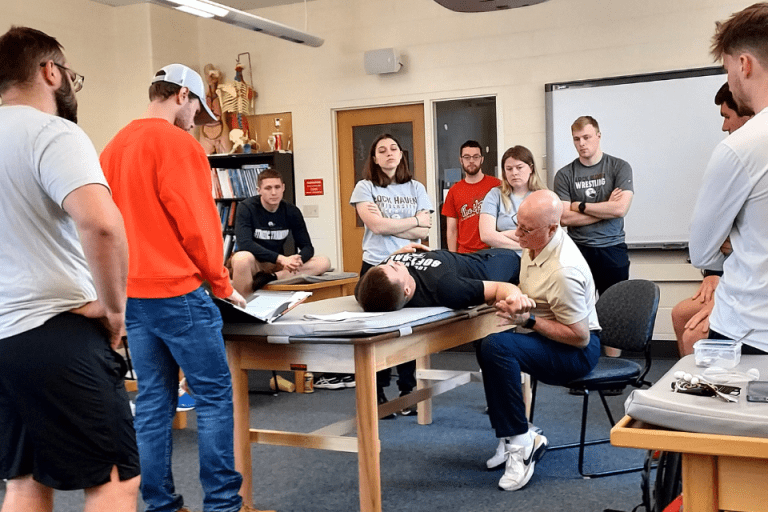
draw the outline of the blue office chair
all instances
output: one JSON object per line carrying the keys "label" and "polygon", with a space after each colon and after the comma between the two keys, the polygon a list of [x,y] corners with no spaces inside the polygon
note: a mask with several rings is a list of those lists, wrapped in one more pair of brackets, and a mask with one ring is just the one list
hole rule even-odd
{"label": "blue office chair", "polygon": [[[585,446],[610,442],[610,438],[586,441],[587,416],[590,392],[594,391],[598,393],[612,427],[616,425],[604,394],[606,390],[623,389],[627,386],[639,387],[652,384],[644,379],[651,366],[650,346],[660,295],[659,288],[655,283],[644,280],[628,280],[613,285],[600,296],[596,306],[598,319],[602,329],[600,336],[601,344],[627,351],[644,353],[645,363],[643,367],[635,361],[619,358],[601,357],[597,365],[588,375],[570,382],[565,386],[583,395],[580,442],[551,447],[547,450],[554,450],[579,447],[578,471],[584,478],[591,478],[622,474],[642,470],[644,466],[590,473],[585,473],[583,468]],[[533,421],[537,382],[532,379],[532,393],[530,421]]]}

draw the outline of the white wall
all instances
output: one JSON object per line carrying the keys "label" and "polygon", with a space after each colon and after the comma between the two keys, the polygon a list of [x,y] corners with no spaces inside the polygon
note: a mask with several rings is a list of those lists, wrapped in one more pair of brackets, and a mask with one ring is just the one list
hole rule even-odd
{"label": "white wall", "polygon": [[[86,76],[86,87],[79,93],[81,124],[100,150],[119,128],[144,111],[148,81],[158,68],[173,61],[185,63],[200,71],[208,61],[217,65],[232,79],[236,54],[250,51],[253,64],[257,113],[292,111],[298,205],[318,204],[320,218],[306,220],[319,252],[328,254],[337,267],[341,267],[334,118],[333,110],[412,102],[425,102],[428,120],[434,100],[481,95],[497,95],[500,152],[514,144],[528,145],[545,168],[544,83],[712,65],[707,51],[715,22],[750,4],[752,0],[577,0],[549,0],[539,5],[499,12],[472,14],[453,13],[430,0],[316,0],[308,3],[307,31],[326,39],[321,48],[307,47],[152,5],[111,7],[87,0],[2,0],[7,21],[38,27],[61,40],[73,67]],[[363,52],[389,46],[401,50],[406,68],[396,75],[368,76],[363,71]],[[304,3],[260,9],[255,14],[304,30]],[[307,198],[300,193],[305,178],[324,178],[326,195]],[[428,188],[434,197],[434,154],[428,150]],[[428,149],[433,143],[433,126],[428,122],[426,133]]]}
{"label": "white wall", "polygon": [[[541,166],[545,167],[544,83],[709,66],[712,62],[708,50],[715,22],[753,3],[747,0],[550,0],[539,5],[499,12],[475,14],[454,13],[429,0],[321,0],[306,3],[309,16],[306,31],[326,39],[320,48],[306,47],[152,5],[110,7],[87,0],[0,0],[6,23],[33,25],[58,38],[64,45],[72,67],[86,76],[85,88],[80,94],[81,124],[100,150],[119,128],[144,111],[148,81],[156,69],[172,61],[185,63],[199,71],[208,62],[218,65],[231,80],[237,53],[251,52],[255,87],[260,95],[256,102],[257,113],[292,112],[298,205],[319,205],[319,219],[306,219],[318,252],[327,254],[339,269],[341,265],[334,110],[424,101],[429,120],[433,101],[480,95],[497,96],[500,153],[514,143],[531,147]],[[396,75],[368,76],[363,71],[363,52],[388,46],[400,49],[406,68]],[[255,14],[304,30],[304,3],[260,9]],[[307,178],[324,178],[325,196],[303,197],[301,184]],[[644,255],[641,260],[644,271],[679,257]],[[434,153],[427,151],[428,190],[434,198]],[[433,147],[433,125],[428,121],[426,129],[427,148]],[[664,123],[664,112],[653,112],[659,123]]]}
{"label": "white wall", "polygon": [[[308,3],[307,31],[326,39],[322,48],[302,47],[264,36],[232,33],[210,24],[201,25],[201,65],[208,60],[231,70],[236,52],[251,51],[259,112],[292,111],[297,184],[306,178],[324,178],[327,192],[322,198],[297,196],[298,204],[319,204],[321,218],[306,220],[319,251],[340,259],[338,224],[324,220],[336,212],[339,199],[332,193],[337,173],[333,110],[337,109],[425,101],[429,120],[432,100],[495,94],[499,111],[499,154],[513,144],[529,146],[545,168],[544,83],[707,66],[713,63],[707,51],[715,22],[748,5],[753,1],[649,0],[551,0],[539,5],[493,13],[465,14],[451,12],[430,0],[317,0]],[[397,75],[369,76],[363,70],[363,52],[393,46],[402,52],[405,68]],[[299,28],[304,29],[304,4],[259,9],[256,14]],[[428,150],[428,189],[434,198],[434,155]],[[433,142],[433,126],[428,122],[426,134],[428,149]]]}
{"label": "white wall", "polygon": [[72,68],[85,76],[84,88],[78,95],[80,124],[93,139],[106,143],[108,137],[102,134],[116,131],[120,124],[114,115],[113,102],[105,91],[112,89],[115,77],[114,57],[117,45],[112,20],[113,8],[84,0],[65,2],[57,0],[0,0],[0,10],[3,14],[0,30],[3,34],[13,25],[29,26],[41,30],[54,37],[63,45]]}

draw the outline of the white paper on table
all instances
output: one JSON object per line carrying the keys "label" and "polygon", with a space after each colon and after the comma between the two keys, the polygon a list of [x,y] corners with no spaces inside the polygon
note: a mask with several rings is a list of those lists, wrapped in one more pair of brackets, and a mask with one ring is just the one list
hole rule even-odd
{"label": "white paper on table", "polygon": [[370,318],[384,315],[384,313],[377,313],[355,312],[344,311],[331,314],[308,314],[304,315],[304,318],[310,320],[315,320],[331,322],[341,322],[351,320]]}

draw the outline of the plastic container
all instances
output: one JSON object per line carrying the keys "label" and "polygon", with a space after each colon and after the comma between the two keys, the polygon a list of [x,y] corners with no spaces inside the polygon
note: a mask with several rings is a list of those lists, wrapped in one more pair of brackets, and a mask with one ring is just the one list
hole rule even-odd
{"label": "plastic container", "polygon": [[726,369],[730,369],[736,366],[740,362],[742,342],[738,341],[705,339],[699,341],[694,344],[694,354],[696,366],[711,367],[718,367]]}

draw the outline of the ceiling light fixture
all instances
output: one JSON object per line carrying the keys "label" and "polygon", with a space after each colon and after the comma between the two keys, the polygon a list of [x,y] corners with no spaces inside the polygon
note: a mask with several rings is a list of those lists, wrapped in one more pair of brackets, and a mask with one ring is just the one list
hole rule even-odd
{"label": "ceiling light fixture", "polygon": [[273,21],[208,0],[147,0],[152,3],[176,9],[202,17],[211,18],[249,30],[259,32],[289,41],[314,47],[319,47],[324,43],[324,39]]}
{"label": "ceiling light fixture", "polygon": [[186,13],[205,18],[213,18],[214,16],[213,14],[206,12],[187,6],[180,6],[175,9]]}
{"label": "ceiling light fixture", "polygon": [[[176,9],[186,12],[190,12],[182,8],[183,7],[187,7],[199,12],[209,14],[209,16],[202,16],[209,18],[215,16],[223,17],[227,15],[228,11],[227,9],[202,2],[198,0],[171,0],[171,2],[181,5],[181,7],[176,7]],[[199,15],[192,11],[191,14]]]}

